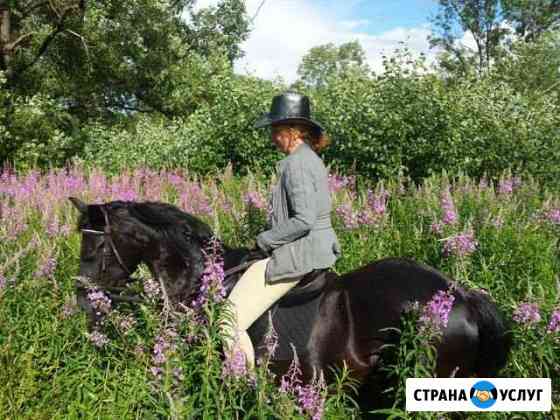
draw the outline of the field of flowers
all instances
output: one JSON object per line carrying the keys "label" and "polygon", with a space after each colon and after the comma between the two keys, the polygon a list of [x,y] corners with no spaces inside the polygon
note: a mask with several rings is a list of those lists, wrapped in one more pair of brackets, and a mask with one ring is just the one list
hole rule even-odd
{"label": "field of flowers", "polygon": [[[109,178],[101,170],[77,168],[17,174],[5,169],[0,175],[0,413],[2,418],[209,418],[351,418],[356,415],[348,372],[340,371],[337,383],[326,385],[320,380],[304,387],[299,383],[295,364],[278,389],[263,359],[254,375],[247,374],[235,356],[221,363],[216,320],[223,308],[217,298],[195,307],[187,306],[171,317],[160,317],[159,290],[144,267],[135,275],[144,280],[135,285],[148,299],[140,306],[124,305],[117,310],[100,292],[92,290],[89,297],[105,315],[104,329],[88,335],[84,316],[76,307],[74,285],[79,263],[80,234],[75,230],[77,212],[67,198],[74,195],[89,203],[122,200],[170,202],[206,221],[220,239],[230,246],[253,246],[253,239],[266,221],[268,191],[272,181],[258,174],[237,178],[228,171],[219,177],[196,179],[185,173],[138,170]],[[517,418],[560,418],[560,195],[530,180],[504,174],[499,182],[475,181],[466,177],[450,180],[444,175],[430,178],[417,187],[404,178],[377,184],[347,176],[332,175],[329,181],[334,200],[334,224],[344,253],[334,269],[341,274],[386,256],[406,256],[434,266],[466,286],[486,289],[512,321],[514,345],[510,360],[501,377],[550,377],[553,381],[553,413],[516,413]],[[413,373],[431,374],[429,369],[419,370],[420,359],[412,358],[413,368],[397,365],[394,372],[402,379]],[[429,415],[407,415],[397,403],[393,411],[396,418],[434,418]],[[413,347],[417,324],[411,323],[407,338],[402,345]],[[513,419],[513,413],[495,413],[471,417]],[[275,343],[271,330],[271,352]]]}

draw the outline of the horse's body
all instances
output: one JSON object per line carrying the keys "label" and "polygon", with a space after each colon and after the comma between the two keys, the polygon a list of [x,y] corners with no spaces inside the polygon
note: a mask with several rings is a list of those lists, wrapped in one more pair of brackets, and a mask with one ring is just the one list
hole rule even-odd
{"label": "horse's body", "polygon": [[[313,298],[275,308],[272,319],[282,338],[289,331],[299,331],[296,348],[305,378],[310,380],[313,370],[320,369],[327,373],[330,366],[339,367],[344,363],[351,369],[352,375],[362,386],[359,400],[362,408],[379,408],[381,391],[388,385],[379,368],[383,361],[382,345],[399,343],[395,328],[399,328],[403,311],[412,302],[427,303],[436,292],[450,288],[451,280],[430,267],[403,258],[388,258],[370,264],[339,277],[333,274],[320,294]],[[211,236],[210,228],[197,219],[169,205],[158,203],[131,203],[115,202],[104,205],[86,205],[73,198],[74,204],[81,210],[80,229],[104,231],[103,235],[83,237],[80,275],[93,278],[100,287],[123,285],[140,262],[146,263],[154,275],[162,280],[171,301],[183,301],[191,298],[197,289],[203,266],[202,246]],[[506,328],[495,304],[482,292],[457,288],[453,292],[455,299],[448,323],[437,349],[437,376],[492,377],[505,365],[510,346]],[[263,327],[269,319],[266,312],[249,331],[259,356]],[[224,269],[237,265],[247,254],[246,250],[230,250],[226,248]],[[273,368],[280,374],[291,363],[291,354],[281,350],[273,361]],[[83,293],[79,290],[79,303],[95,318]],[[110,234],[112,253],[107,243]]]}

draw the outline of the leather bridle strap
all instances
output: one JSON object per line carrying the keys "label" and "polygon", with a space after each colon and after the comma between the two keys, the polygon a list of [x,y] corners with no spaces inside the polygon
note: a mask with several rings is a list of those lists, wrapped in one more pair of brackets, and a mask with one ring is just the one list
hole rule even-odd
{"label": "leather bridle strap", "polygon": [[253,261],[248,261],[234,267],[224,272],[224,278],[228,277],[230,275],[238,272],[243,270],[247,268],[257,261],[259,260],[251,260]]}
{"label": "leather bridle strap", "polygon": [[[98,232],[103,234],[104,238],[104,248],[102,260],[102,271],[105,272],[106,268],[105,255],[108,255],[109,245],[118,262],[125,272],[130,276],[131,274],[129,270],[123,261],[116,247],[111,234],[112,232],[109,217],[105,206],[101,205],[100,208],[104,216],[105,224],[103,232]],[[83,229],[84,233],[85,232],[97,233],[97,231]]]}

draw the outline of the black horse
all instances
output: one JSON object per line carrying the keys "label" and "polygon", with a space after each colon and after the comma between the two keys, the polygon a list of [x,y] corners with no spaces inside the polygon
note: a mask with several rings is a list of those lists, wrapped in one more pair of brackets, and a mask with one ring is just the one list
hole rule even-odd
{"label": "black horse", "polygon": [[[305,377],[309,377],[318,368],[328,373],[330,366],[339,367],[345,362],[350,369],[353,377],[361,385],[358,400],[362,409],[378,408],[381,403],[381,390],[387,387],[387,379],[381,372],[384,344],[399,343],[394,329],[400,327],[403,312],[411,302],[427,303],[438,290],[447,290],[454,282],[435,269],[404,258],[386,258],[340,276],[330,272],[321,276],[324,286],[321,290],[309,286],[298,288],[271,309],[273,323],[280,337],[280,348],[275,355],[272,366],[279,374],[288,366],[293,356],[289,343],[295,344]],[[74,198],[70,200],[80,212],[79,228],[82,232],[80,276],[91,279],[96,286],[109,292],[118,290],[130,282],[130,275],[140,263],[146,263],[155,278],[160,279],[170,302],[188,302],[198,290],[204,264],[203,248],[212,237],[211,229],[203,222],[169,204],[157,203],[114,202],[88,205]],[[453,292],[455,299],[447,327],[437,348],[437,375],[444,378],[453,375],[457,377],[493,377],[505,365],[511,344],[505,323],[496,306],[484,292],[456,287]],[[249,330],[258,358],[269,317],[266,312]],[[226,270],[237,266],[248,258],[248,249],[231,249],[224,246],[224,266]],[[86,297],[86,290],[80,285],[77,290],[79,304],[89,315],[92,322],[96,322],[96,315]],[[111,296],[119,300],[119,295],[113,292]]]}

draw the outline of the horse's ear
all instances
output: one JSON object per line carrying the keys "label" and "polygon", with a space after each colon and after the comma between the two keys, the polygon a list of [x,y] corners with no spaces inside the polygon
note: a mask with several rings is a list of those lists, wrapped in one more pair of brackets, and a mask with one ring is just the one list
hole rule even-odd
{"label": "horse's ear", "polygon": [[77,210],[82,214],[87,214],[88,209],[88,205],[79,199],[75,197],[70,197],[68,198]]}

